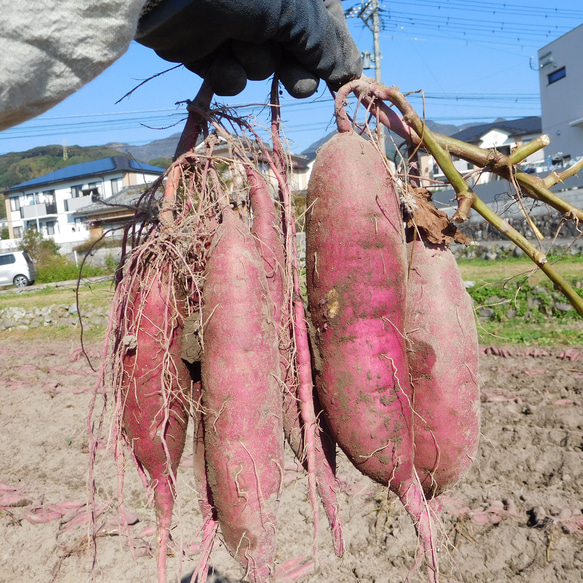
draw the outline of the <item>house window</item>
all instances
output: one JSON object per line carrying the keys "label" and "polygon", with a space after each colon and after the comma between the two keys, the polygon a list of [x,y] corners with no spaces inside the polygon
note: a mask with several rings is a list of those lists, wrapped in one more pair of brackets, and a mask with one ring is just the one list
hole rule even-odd
{"label": "house window", "polygon": [[18,197],[11,197],[10,199],[11,211],[19,211],[20,209],[20,198]]}
{"label": "house window", "polygon": [[13,228],[14,236],[17,239],[19,239],[23,237],[23,227],[19,226]]}
{"label": "house window", "polygon": [[119,192],[120,186],[120,182],[122,182],[118,179],[111,179],[111,188],[112,194],[115,194]]}
{"label": "house window", "polygon": [[73,185],[75,186],[71,186],[71,197],[74,198],[78,198],[82,196],[83,196],[83,185]]}
{"label": "house window", "polygon": [[97,202],[100,198],[100,191],[98,182],[92,182],[88,184],[87,188],[83,189],[83,196],[91,196],[92,202]]}
{"label": "house window", "polygon": [[49,236],[51,236],[55,234],[55,222],[47,222],[46,225],[46,234]]}
{"label": "house window", "polygon": [[563,67],[547,75],[548,79],[548,83],[549,85],[565,77],[566,77],[566,69],[567,68]]}

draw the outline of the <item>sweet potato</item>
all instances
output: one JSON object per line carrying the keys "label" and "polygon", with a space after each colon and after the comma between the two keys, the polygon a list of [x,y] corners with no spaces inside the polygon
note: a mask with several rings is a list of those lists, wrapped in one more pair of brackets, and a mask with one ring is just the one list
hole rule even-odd
{"label": "sweet potato", "polygon": [[157,520],[159,545],[158,556],[158,577],[160,582],[165,582],[165,561],[175,495],[175,475],[184,447],[188,420],[187,401],[191,383],[189,371],[181,358],[182,316],[170,282],[168,270],[159,271],[153,268],[146,268],[134,280],[134,286],[130,293],[125,325],[128,348],[123,358],[122,394],[124,434],[138,464],[148,473],[153,491]]}
{"label": "sweet potato", "polygon": [[399,203],[383,159],[371,143],[351,132],[336,135],[321,148],[316,159],[308,187],[307,242],[307,282],[309,305],[316,331],[321,366],[316,376],[316,387],[328,423],[334,438],[352,462],[361,472],[396,492],[413,518],[433,577],[437,571],[431,518],[413,463],[413,416],[404,331],[407,266],[404,232]]}
{"label": "sweet potato", "polygon": [[[303,466],[305,470],[309,471],[305,450],[304,429],[301,417],[297,387],[293,371],[294,370],[289,308],[284,309],[285,297],[284,274],[285,256],[275,206],[263,178],[252,167],[247,167],[250,200],[253,213],[252,233],[256,237],[259,250],[263,261],[270,293],[274,309],[274,320],[278,326],[283,399],[283,428],[286,439],[297,459]],[[317,426],[315,432],[315,449],[314,453],[316,485],[329,521],[337,556],[342,556],[343,552],[342,521],[335,492],[337,485],[335,474],[336,455],[335,444],[322,427]],[[314,417],[321,411],[317,401],[314,405]]]}
{"label": "sweet potato", "polygon": [[408,358],[413,390],[413,406],[415,413],[415,464],[427,498],[436,496],[455,483],[469,468],[477,452],[480,427],[480,406],[478,382],[478,346],[476,326],[471,300],[466,290],[454,256],[445,245],[435,245],[421,239],[414,231],[408,244],[409,266],[405,328],[408,341]]}
{"label": "sweet potato", "polygon": [[283,478],[283,439],[277,334],[262,260],[249,230],[227,206],[223,211],[222,223],[217,230],[206,268],[206,277],[203,289],[204,350],[202,364],[202,372],[206,463],[208,480],[223,538],[228,548],[241,564],[250,580],[258,583],[272,580],[276,547],[276,509]]}
{"label": "sweet potato", "polygon": [[201,540],[201,551],[197,565],[191,577],[192,583],[206,583],[208,574],[208,564],[215,540],[218,523],[210,489],[207,481],[206,470],[204,440],[204,428],[202,410],[201,362],[196,362],[189,367],[194,381],[192,390],[193,400],[193,457],[195,482],[199,498],[199,505],[203,519],[203,524]]}

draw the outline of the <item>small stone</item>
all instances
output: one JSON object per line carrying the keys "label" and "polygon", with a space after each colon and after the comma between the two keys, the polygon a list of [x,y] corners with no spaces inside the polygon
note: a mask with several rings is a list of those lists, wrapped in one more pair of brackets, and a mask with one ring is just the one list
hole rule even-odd
{"label": "small stone", "polygon": [[501,299],[497,296],[493,296],[489,298],[485,301],[486,305],[491,305],[500,303]]}

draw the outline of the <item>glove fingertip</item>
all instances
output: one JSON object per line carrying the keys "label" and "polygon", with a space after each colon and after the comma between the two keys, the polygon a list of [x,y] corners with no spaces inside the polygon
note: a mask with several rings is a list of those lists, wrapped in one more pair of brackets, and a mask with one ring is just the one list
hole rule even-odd
{"label": "glove fingertip", "polygon": [[225,56],[219,56],[214,61],[207,78],[208,78],[215,93],[220,96],[235,96],[245,89],[247,82],[247,76],[244,69],[235,59]]}
{"label": "glove fingertip", "polygon": [[319,84],[319,78],[298,65],[289,65],[283,66],[278,71],[279,78],[288,92],[292,97],[301,99],[311,97],[317,91]]}

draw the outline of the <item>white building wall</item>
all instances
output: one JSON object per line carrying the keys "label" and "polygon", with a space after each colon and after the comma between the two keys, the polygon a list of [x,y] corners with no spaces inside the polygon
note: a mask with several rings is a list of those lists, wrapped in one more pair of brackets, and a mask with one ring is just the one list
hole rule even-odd
{"label": "white building wall", "polygon": [[511,138],[509,133],[499,129],[492,129],[485,134],[480,138],[480,142],[479,146],[486,149],[493,148],[497,148],[503,146],[512,146],[516,142]]}
{"label": "white building wall", "polygon": [[[87,224],[74,217],[73,212],[92,203],[92,195],[96,192],[101,199],[107,199],[120,190],[124,186],[126,176],[121,172],[101,176],[75,178],[50,185],[35,185],[21,191],[6,194],[7,217],[9,221],[10,237],[19,239],[27,228],[34,228],[42,233],[44,237],[54,239],[57,244],[81,242],[91,238]],[[158,178],[158,174],[137,172],[125,174],[135,176],[134,183],[141,184],[152,182]]]}
{"label": "white building wall", "polygon": [[583,154],[583,24],[542,48],[538,51],[542,120],[542,130],[551,139],[551,145],[545,149],[551,157],[560,153],[573,159]]}

